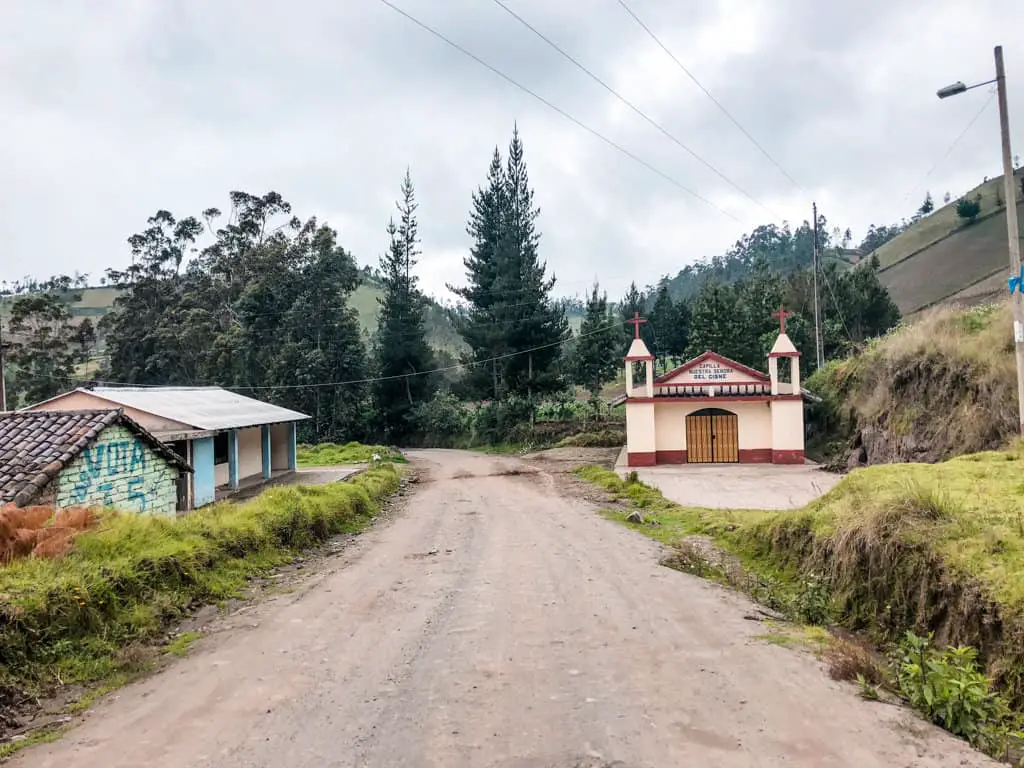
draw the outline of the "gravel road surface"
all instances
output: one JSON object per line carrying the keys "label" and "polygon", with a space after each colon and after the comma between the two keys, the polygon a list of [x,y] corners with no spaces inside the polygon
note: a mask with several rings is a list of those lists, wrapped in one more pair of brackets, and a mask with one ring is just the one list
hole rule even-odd
{"label": "gravel road surface", "polygon": [[518,460],[444,451],[412,452],[425,477],[394,520],[375,527],[298,588],[224,619],[185,659],[99,703],[63,740],[27,750],[12,762],[21,768],[368,767],[637,768],[785,766],[911,767],[996,765],[899,707],[861,701],[852,686],[832,682],[811,656],[756,639],[765,627],[743,617],[751,611],[748,601],[715,585],[656,565],[659,549],[653,542],[597,515],[582,493],[568,492],[548,474],[508,474],[529,465]]}

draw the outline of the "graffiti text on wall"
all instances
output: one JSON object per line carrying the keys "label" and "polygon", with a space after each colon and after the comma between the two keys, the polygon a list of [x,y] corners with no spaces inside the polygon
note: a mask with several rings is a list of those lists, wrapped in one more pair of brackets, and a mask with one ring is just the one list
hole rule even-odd
{"label": "graffiti text on wall", "polygon": [[146,494],[144,488],[145,479],[143,475],[147,468],[147,458],[145,446],[139,441],[122,440],[98,444],[85,449],[82,454],[84,465],[72,492],[72,502],[83,503],[97,492],[103,494],[104,505],[114,503],[115,483],[127,481],[128,504],[136,505],[140,511],[146,511]]}

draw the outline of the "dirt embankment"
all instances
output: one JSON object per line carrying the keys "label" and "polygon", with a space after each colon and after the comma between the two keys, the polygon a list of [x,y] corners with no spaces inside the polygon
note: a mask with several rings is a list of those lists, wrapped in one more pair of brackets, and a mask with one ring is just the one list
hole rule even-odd
{"label": "dirt embankment", "polygon": [[844,361],[831,363],[808,380],[808,386],[824,400],[812,409],[809,420],[809,451],[823,457],[837,469],[897,462],[935,462],[966,454],[1003,447],[1018,431],[1014,357],[1009,305],[1003,303],[967,309],[940,308],[870,344],[863,352]]}

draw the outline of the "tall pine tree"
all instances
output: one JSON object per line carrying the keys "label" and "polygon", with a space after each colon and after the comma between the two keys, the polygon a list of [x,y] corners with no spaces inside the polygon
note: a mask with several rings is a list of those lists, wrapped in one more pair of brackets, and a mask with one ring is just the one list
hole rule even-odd
{"label": "tall pine tree", "polygon": [[465,311],[453,318],[457,329],[470,349],[462,361],[469,366],[463,385],[470,396],[501,398],[503,390],[497,362],[486,363],[503,354],[505,350],[502,324],[505,319],[505,307],[497,288],[500,261],[499,246],[503,229],[503,213],[506,208],[506,187],[504,166],[499,152],[496,147],[488,170],[487,185],[473,193],[467,232],[473,239],[469,254],[464,260],[467,276],[467,285],[463,287],[448,286],[449,290],[464,299],[467,305]]}
{"label": "tall pine tree", "polygon": [[425,300],[417,285],[417,278],[412,270],[416,263],[419,241],[415,194],[408,169],[401,188],[402,199],[397,203],[399,222],[390,221],[386,230],[390,239],[389,250],[380,260],[381,278],[385,295],[378,299],[381,308],[378,321],[377,342],[377,373],[379,380],[374,384],[373,396],[384,434],[389,441],[400,441],[416,429],[409,419],[413,409],[431,396],[432,380],[423,373],[434,366],[433,354],[426,341],[425,326]]}
{"label": "tall pine tree", "polygon": [[591,403],[597,412],[600,401],[600,393],[604,384],[615,379],[623,355],[620,346],[621,338],[618,318],[609,310],[606,294],[599,293],[599,286],[595,283],[586,305],[586,313],[582,322],[572,358],[572,365],[575,382],[587,389],[591,396]]}
{"label": "tall pine tree", "polygon": [[475,240],[464,263],[467,270],[467,287],[451,289],[468,303],[468,310],[459,317],[459,330],[470,349],[463,361],[471,366],[465,385],[472,396],[502,398],[509,395],[532,397],[564,389],[564,380],[559,369],[561,343],[570,336],[563,309],[550,296],[556,279],[546,276],[546,264],[539,259],[536,225],[539,209],[535,207],[527,173],[522,142],[516,129],[510,142],[508,162],[504,165],[496,148],[488,173],[488,185],[474,193],[467,233]]}
{"label": "tall pine tree", "polygon": [[[635,331],[634,326],[625,324],[628,321],[634,319],[634,314],[638,312],[641,316],[645,315],[647,299],[643,292],[639,290],[634,280],[625,294],[618,306],[619,314],[623,322],[622,330],[627,348],[634,337]],[[641,326],[641,337],[650,350],[653,340],[646,326]]]}
{"label": "tall pine tree", "polygon": [[510,300],[507,339],[510,352],[519,353],[504,360],[505,377],[509,393],[531,398],[565,389],[565,381],[559,369],[561,344],[571,336],[563,308],[550,297],[556,278],[546,276],[546,264],[540,260],[538,252],[539,234],[535,228],[540,211],[534,204],[534,191],[530,188],[523,145],[515,128],[509,150],[506,175],[508,209],[500,252],[504,263],[501,272],[505,298]]}
{"label": "tall pine tree", "polygon": [[709,349],[744,364],[756,364],[751,355],[752,341],[748,336],[749,329],[746,308],[742,303],[735,287],[715,282],[707,282],[700,290],[691,305],[691,330],[687,354],[691,359]]}
{"label": "tall pine tree", "polygon": [[650,312],[649,323],[654,346],[649,348],[661,364],[664,371],[668,371],[668,357],[676,352],[675,336],[679,333],[677,309],[669,294],[667,286],[663,283],[656,293],[654,302]]}

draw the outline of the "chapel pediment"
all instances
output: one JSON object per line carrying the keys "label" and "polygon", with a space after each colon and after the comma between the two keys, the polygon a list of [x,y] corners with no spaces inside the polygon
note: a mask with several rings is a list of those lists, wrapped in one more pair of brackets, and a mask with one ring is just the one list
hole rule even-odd
{"label": "chapel pediment", "polygon": [[655,385],[697,385],[720,384],[748,384],[769,382],[768,375],[713,352],[707,351],[655,380]]}

